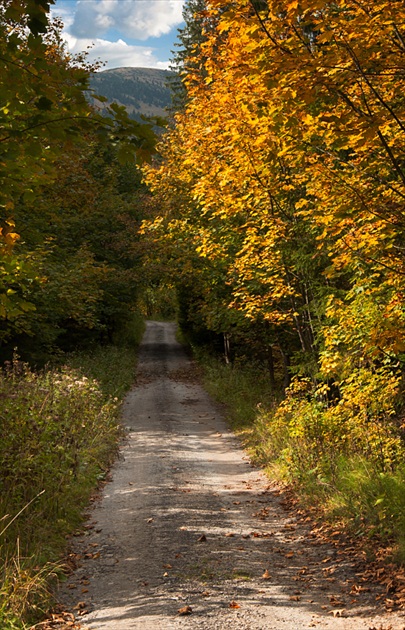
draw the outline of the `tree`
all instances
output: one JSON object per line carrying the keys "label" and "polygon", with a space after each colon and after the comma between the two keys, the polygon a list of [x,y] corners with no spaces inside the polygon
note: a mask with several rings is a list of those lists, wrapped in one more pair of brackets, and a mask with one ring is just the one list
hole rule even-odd
{"label": "tree", "polygon": [[178,40],[174,46],[179,50],[173,51],[172,64],[174,70],[178,70],[185,73],[193,66],[193,58],[198,57],[200,51],[201,45],[206,39],[204,31],[207,4],[205,0],[188,0],[185,4],[183,10],[183,19],[186,25],[182,28],[178,29]]}
{"label": "tree", "polygon": [[216,20],[213,16],[207,9],[207,4],[206,0],[187,0],[183,9],[183,19],[186,25],[178,30],[177,40],[174,45],[176,50],[172,51],[171,68],[176,74],[171,80],[169,84],[172,90],[173,109],[176,111],[184,107],[187,99],[187,90],[183,82],[187,77],[189,81],[191,76],[195,71],[197,74],[204,73],[204,61],[201,57],[201,52],[202,44],[206,41],[211,31],[215,28]]}
{"label": "tree", "polygon": [[[155,136],[151,125],[138,123],[129,119],[124,109],[115,104],[109,107],[109,117],[103,117],[90,107],[86,98],[90,72],[96,68],[87,64],[84,55],[73,57],[67,52],[62,41],[60,23],[49,21],[49,2],[32,0],[11,0],[3,4],[0,15],[0,88],[3,98],[0,110],[0,255],[0,303],[1,335],[3,342],[21,333],[32,334],[35,327],[33,309],[42,307],[48,316],[53,304],[42,302],[53,282],[59,290],[72,271],[67,268],[69,259],[78,274],[80,268],[89,282],[89,296],[84,295],[85,284],[78,282],[66,301],[65,323],[72,319],[93,326],[100,323],[100,313],[96,313],[100,300],[102,279],[106,281],[105,258],[97,261],[97,252],[79,234],[88,225],[84,219],[90,213],[96,217],[94,203],[106,209],[108,203],[117,204],[115,215],[124,214],[123,201],[114,185],[105,187],[110,195],[100,193],[104,184],[94,178],[84,157],[90,146],[93,164],[95,160],[95,146],[106,146],[99,151],[113,151],[115,172],[117,159],[124,164],[149,157],[154,148]],[[71,243],[63,242],[63,232],[73,228],[73,224],[77,225],[76,241],[70,233]],[[55,321],[60,321],[63,300],[53,302]],[[83,253],[83,267],[76,261],[77,249]],[[103,173],[108,174],[108,166],[103,162]],[[57,255],[61,263],[55,267]],[[44,323],[42,316],[38,310],[39,319]],[[69,249],[73,258],[66,256]],[[50,247],[49,238],[54,239]]]}
{"label": "tree", "polygon": [[[312,377],[315,389],[321,379],[335,379],[339,385],[359,368],[358,361],[365,361],[372,373],[383,361],[394,362],[402,350],[405,328],[400,305],[403,293],[403,171],[404,59],[403,4],[399,2],[338,2],[332,4],[315,0],[289,3],[284,11],[276,0],[260,4],[242,0],[233,3],[211,0],[204,16],[217,24],[198,48],[183,82],[189,92],[185,110],[176,117],[176,127],[162,143],[163,164],[148,176],[165,209],[164,220],[154,225],[179,230],[178,240],[185,243],[208,265],[221,259],[222,277],[230,290],[228,307],[242,312],[252,323],[264,320],[274,329],[274,343],[282,339],[284,354],[294,355],[292,369]],[[369,306],[367,318],[357,317],[359,295],[367,296]],[[338,328],[349,333],[336,334]]]}

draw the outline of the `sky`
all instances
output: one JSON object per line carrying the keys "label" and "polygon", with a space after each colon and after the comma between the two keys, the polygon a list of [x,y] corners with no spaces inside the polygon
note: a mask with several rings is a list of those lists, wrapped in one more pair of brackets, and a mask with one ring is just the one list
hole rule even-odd
{"label": "sky", "polygon": [[51,13],[61,18],[65,24],[64,37],[71,53],[76,53],[86,50],[90,46],[88,60],[92,62],[98,59],[106,63],[103,69],[129,66],[167,69],[177,35],[177,29],[182,26],[182,11],[185,0],[56,0]]}

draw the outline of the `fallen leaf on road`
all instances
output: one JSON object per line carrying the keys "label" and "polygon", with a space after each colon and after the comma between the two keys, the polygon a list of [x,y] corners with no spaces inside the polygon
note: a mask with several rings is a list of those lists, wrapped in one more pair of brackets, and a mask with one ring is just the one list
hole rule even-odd
{"label": "fallen leaf on road", "polygon": [[185,606],[179,609],[178,610],[178,614],[181,615],[188,615],[192,613],[193,612],[191,607],[189,606]]}
{"label": "fallen leaf on road", "polygon": [[230,602],[229,606],[230,608],[234,608],[235,609],[240,608],[240,606],[237,602],[233,600],[233,601]]}
{"label": "fallen leaf on road", "polygon": [[289,552],[285,554],[284,553],[285,558],[290,558],[294,557],[294,552]]}
{"label": "fallen leaf on road", "polygon": [[271,577],[271,576],[268,570],[266,569],[263,574],[262,577],[262,578],[267,580],[272,578]]}
{"label": "fallen leaf on road", "polygon": [[163,566],[162,564],[163,568],[170,569],[172,569],[172,565],[168,564],[163,564]]}
{"label": "fallen leaf on road", "polygon": [[301,596],[299,595],[291,595],[289,598],[290,601],[297,601],[297,602],[301,600]]}
{"label": "fallen leaf on road", "polygon": [[356,595],[362,592],[369,592],[370,590],[370,588],[369,587],[365,587],[355,584],[353,584],[350,592],[351,594]]}
{"label": "fallen leaf on road", "polygon": [[336,571],[336,567],[334,566],[329,566],[331,567],[326,567],[321,570],[327,575],[330,574],[332,574]]}
{"label": "fallen leaf on road", "polygon": [[[275,535],[274,534],[273,532],[256,532],[254,531],[250,534],[255,538],[269,538]],[[247,537],[249,537],[248,535]]]}
{"label": "fallen leaf on road", "polygon": [[226,532],[225,537],[233,537],[236,535],[233,533],[227,533]]}
{"label": "fallen leaf on road", "polygon": [[206,542],[207,540],[206,536],[204,534],[202,535],[198,538],[197,542]]}
{"label": "fallen leaf on road", "polygon": [[328,614],[332,614],[334,618],[335,617],[342,617],[344,612],[345,612],[345,609],[336,609],[328,612],[330,613]]}

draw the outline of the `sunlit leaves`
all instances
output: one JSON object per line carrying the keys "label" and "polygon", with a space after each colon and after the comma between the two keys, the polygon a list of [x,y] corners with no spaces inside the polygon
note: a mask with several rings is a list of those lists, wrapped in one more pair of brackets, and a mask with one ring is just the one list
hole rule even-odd
{"label": "sunlit leaves", "polygon": [[[107,314],[100,312],[105,293],[102,287],[114,285],[113,270],[117,278],[113,291],[127,297],[135,291],[127,269],[104,268],[104,255],[110,245],[104,245],[103,254],[90,251],[86,244],[91,240],[86,231],[100,230],[93,240],[101,240],[107,230],[116,248],[114,229],[125,231],[126,206],[112,179],[116,177],[117,161],[125,168],[131,163],[137,180],[135,162],[150,159],[156,143],[152,123],[141,124],[130,120],[124,108],[112,103],[105,118],[89,106],[86,97],[90,73],[98,68],[87,64],[85,54],[72,57],[66,50],[61,34],[63,25],[57,20],[51,21],[49,14],[50,1],[44,0],[9,0],[0,9],[0,89],[2,97],[0,108],[0,317],[2,324],[2,340],[21,332],[31,335],[41,330],[50,343],[64,330],[62,322],[89,329],[110,325],[119,307],[117,295],[111,298],[115,305],[109,304]],[[100,161],[100,170],[106,174],[105,182],[95,181],[83,156],[93,156],[106,152],[106,162]],[[100,213],[100,207],[112,217],[109,227],[92,224],[87,215]],[[29,313],[35,305],[37,309],[35,317]],[[126,253],[126,263],[133,255]],[[70,231],[72,242],[65,235]]]}
{"label": "sunlit leaves", "polygon": [[[305,400],[297,404],[292,393],[287,406],[280,409],[280,422],[287,421],[290,411],[325,436],[328,447],[351,436],[357,440],[369,420],[374,452],[384,451],[382,466],[389,465],[390,451],[399,453],[396,434],[389,427],[397,403],[405,340],[403,301],[405,283],[403,206],[405,197],[404,135],[405,8],[402,2],[339,0],[333,4],[320,0],[293,2],[239,0],[230,4],[224,0],[211,0],[207,10],[217,25],[202,42],[193,69],[184,81],[188,89],[188,103],[160,148],[164,160],[147,174],[150,184],[161,203],[162,215],[149,229],[161,243],[174,243],[178,273],[195,269],[195,276],[204,280],[199,308],[209,326],[225,329],[231,318],[224,313],[237,313],[253,324],[264,320],[271,326],[273,341],[295,356],[292,371],[310,377]],[[380,443],[376,435],[385,423],[387,427]],[[345,419],[345,428],[338,432],[339,418]],[[333,383],[337,393],[321,389]]]}

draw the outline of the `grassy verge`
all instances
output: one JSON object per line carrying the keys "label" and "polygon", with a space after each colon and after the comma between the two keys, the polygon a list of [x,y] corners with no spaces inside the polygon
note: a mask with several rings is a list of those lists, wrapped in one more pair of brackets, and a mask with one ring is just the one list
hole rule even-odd
{"label": "grassy verge", "polygon": [[28,627],[42,618],[50,603],[49,584],[63,569],[60,560],[66,546],[66,537],[81,524],[84,510],[94,489],[105,474],[115,457],[122,430],[119,421],[120,404],[123,396],[135,379],[136,343],[142,332],[142,325],[138,321],[133,330],[132,339],[115,346],[96,348],[91,352],[67,355],[63,365],[36,373],[17,360],[0,373],[0,417],[2,428],[2,439],[0,449],[0,622],[1,630],[17,630]]}
{"label": "grassy verge", "polygon": [[268,373],[259,365],[226,364],[221,360],[211,355],[202,349],[193,347],[194,356],[203,369],[205,387],[215,399],[225,404],[229,410],[229,420],[234,430],[241,435],[244,441],[253,447],[255,443],[254,430],[254,423],[258,409],[262,406],[269,408],[275,404],[276,393],[271,391]]}
{"label": "grassy verge", "polygon": [[[195,355],[203,370],[206,389],[218,400],[227,406],[232,427],[241,438],[253,461],[264,467],[271,478],[293,486],[303,505],[317,509],[315,514],[358,538],[361,543],[377,550],[383,546],[398,563],[405,563],[405,467],[400,459],[391,458],[387,463],[375,458],[371,449],[369,456],[359,450],[359,438],[355,439],[346,433],[342,437],[338,426],[331,441],[330,426],[326,426],[329,410],[321,411],[304,396],[299,406],[296,401],[300,398],[294,398],[294,407],[288,408],[288,401],[281,404],[282,394],[271,392],[266,371],[259,366],[234,365],[229,366],[197,349]],[[398,443],[393,441],[391,428],[380,444],[394,444],[390,453],[395,455]]]}

